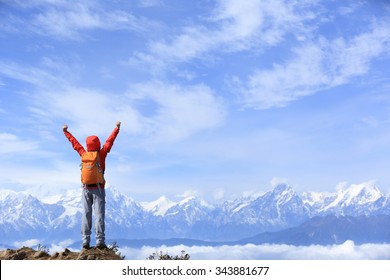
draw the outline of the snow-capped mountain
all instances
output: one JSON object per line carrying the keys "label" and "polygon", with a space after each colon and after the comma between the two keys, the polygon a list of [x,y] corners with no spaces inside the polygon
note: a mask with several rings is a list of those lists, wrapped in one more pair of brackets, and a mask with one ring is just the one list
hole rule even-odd
{"label": "snow-capped mountain", "polygon": [[54,220],[61,215],[65,211],[64,207],[58,204],[47,204],[30,195],[22,193],[18,193],[10,191],[2,191],[0,197],[0,228],[1,242],[3,243],[9,240],[17,240],[25,236],[29,236],[29,239],[40,238],[48,235],[51,229],[50,225],[52,225]]}
{"label": "snow-capped mountain", "polygon": [[337,193],[304,193],[302,196],[305,203],[311,207],[312,216],[319,215],[325,215],[329,214],[357,216],[362,215],[368,215],[389,214],[390,206],[389,195],[382,194],[378,188],[371,182],[351,185],[349,188],[339,190]]}
{"label": "snow-capped mountain", "polygon": [[76,226],[79,226],[79,223],[82,211],[81,206],[81,200],[80,191],[68,190],[66,194],[62,194],[54,196],[47,197],[41,200],[47,205],[58,205],[62,207],[61,215],[55,217],[51,222],[54,228],[59,229],[59,230],[65,228],[70,229]]}
{"label": "snow-capped mountain", "polygon": [[164,217],[170,227],[172,228],[176,235],[181,237],[183,236],[192,238],[196,238],[207,239],[202,233],[204,229],[203,223],[205,223],[212,215],[212,211],[214,210],[214,206],[201,199],[194,197],[189,197],[184,199],[175,205],[168,209]]}
{"label": "snow-capped mountain", "polygon": [[260,232],[267,231],[274,231],[297,225],[310,217],[309,209],[295,191],[289,185],[279,185],[272,190],[264,194],[253,197],[246,197],[224,202],[220,207],[216,207],[212,217],[209,221],[209,227],[213,229],[214,239],[221,240],[234,240],[239,236],[242,238],[252,236]]}
{"label": "snow-capped mountain", "polygon": [[[313,217],[330,215],[373,216],[382,214],[390,215],[390,194],[383,195],[373,183],[366,183],[339,190],[334,193],[306,193],[299,195],[290,186],[282,184],[267,192],[256,196],[238,198],[232,201],[226,201],[217,205],[209,203],[197,197],[189,197],[175,203],[164,196],[155,201],[146,203],[137,202],[121,193],[113,187],[106,188],[106,234],[112,238],[189,238],[216,241],[236,240],[250,237],[263,232],[281,230],[297,226]],[[80,236],[80,228],[82,212],[81,203],[81,190],[70,191],[65,194],[50,197],[40,200],[30,195],[20,192],[0,190],[0,227],[1,243],[11,243],[16,241],[34,239],[42,240],[46,239],[50,242],[59,242],[66,239],[78,240]]]}
{"label": "snow-capped mountain", "polygon": [[[309,211],[306,206],[298,195],[290,186],[284,185],[279,185],[272,190],[260,196],[248,204],[246,205],[240,205],[232,211],[231,217],[238,222],[248,222],[252,224],[267,224],[272,227],[273,226],[281,227],[299,223],[306,219],[310,216]],[[245,216],[245,220],[241,219]]]}
{"label": "snow-capped mountain", "polygon": [[145,202],[141,203],[142,207],[147,211],[152,213],[157,216],[164,216],[169,209],[175,205],[177,204],[164,196],[161,196],[161,197],[154,201],[150,202]]}

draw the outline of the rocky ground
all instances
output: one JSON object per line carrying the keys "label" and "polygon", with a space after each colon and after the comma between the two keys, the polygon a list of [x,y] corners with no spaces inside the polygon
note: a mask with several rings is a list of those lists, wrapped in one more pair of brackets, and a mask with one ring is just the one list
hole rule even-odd
{"label": "rocky ground", "polygon": [[15,250],[7,249],[0,252],[0,260],[121,260],[125,258],[118,252],[117,247],[112,247],[105,249],[92,248],[88,250],[83,249],[79,252],[73,252],[66,248],[61,252],[56,252],[50,255],[47,250],[41,248],[37,250],[35,250],[29,247],[24,247]]}

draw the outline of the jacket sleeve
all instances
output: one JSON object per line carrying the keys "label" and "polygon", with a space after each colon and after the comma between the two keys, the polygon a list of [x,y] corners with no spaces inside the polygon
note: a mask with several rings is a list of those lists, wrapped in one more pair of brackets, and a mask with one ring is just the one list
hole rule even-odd
{"label": "jacket sleeve", "polygon": [[70,132],[66,131],[64,133],[66,137],[72,145],[73,149],[77,151],[80,156],[85,152],[85,150],[84,148],[78,141]]}
{"label": "jacket sleeve", "polygon": [[113,145],[116,138],[119,133],[119,128],[116,127],[111,134],[107,139],[105,143],[102,148],[102,149],[105,154],[109,153]]}

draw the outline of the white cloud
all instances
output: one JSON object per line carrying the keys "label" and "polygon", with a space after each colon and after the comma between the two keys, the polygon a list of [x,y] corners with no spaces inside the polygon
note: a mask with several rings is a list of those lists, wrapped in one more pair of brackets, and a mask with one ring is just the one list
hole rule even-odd
{"label": "white cloud", "polygon": [[69,6],[64,12],[63,8],[54,9],[54,8],[46,10],[44,13],[37,15],[33,23],[36,31],[42,35],[50,35],[70,39],[78,39],[80,35],[79,32],[86,30],[100,29],[105,30],[128,29],[142,29],[136,18],[131,14],[121,11],[103,11],[95,10],[81,3]]}
{"label": "white cloud", "polygon": [[31,247],[38,246],[36,245],[40,244],[40,240],[36,239],[31,239],[29,240],[16,242],[15,241],[13,245],[16,247],[22,247],[24,246]]}
{"label": "white cloud", "polygon": [[123,96],[114,94],[106,93],[88,89],[73,87],[67,87],[56,92],[50,91],[43,91],[33,97],[34,102],[30,109],[33,114],[40,119],[53,119],[58,122],[60,120],[69,124],[69,131],[77,132],[80,135],[84,136],[90,134],[107,134],[111,132],[110,129],[115,127],[116,121],[121,120],[123,123],[123,129],[131,133],[138,133],[140,129],[139,113],[125,102]]}
{"label": "white cloud", "polygon": [[389,22],[374,23],[370,32],[360,34],[349,41],[341,39],[332,42],[328,59],[329,59],[329,67],[334,77],[333,78],[335,84],[341,84],[347,82],[350,78],[364,74],[368,72],[372,60],[383,54],[388,55],[390,54],[390,48],[389,44],[390,40],[390,31]]}
{"label": "white cloud", "polygon": [[225,114],[225,108],[223,102],[217,98],[209,87],[201,84],[187,87],[176,84],[170,84],[159,82],[144,84],[139,84],[132,88],[129,97],[133,99],[136,106],[149,106],[149,109],[144,109],[144,114],[149,110],[149,115],[143,115],[144,126],[146,133],[150,134],[156,142],[174,142],[185,138],[202,130],[214,127],[218,125],[224,120]]}
{"label": "white cloud", "polygon": [[322,50],[317,46],[311,44],[302,48],[297,51],[297,57],[285,65],[274,65],[272,70],[259,70],[249,77],[248,82],[243,91],[244,104],[262,109],[285,106],[290,102],[300,97],[311,94],[317,87],[328,83],[327,78],[322,71],[321,64]]}
{"label": "white cloud", "polygon": [[288,180],[287,182],[287,179],[283,178],[275,177],[271,179],[271,186],[274,187],[275,187],[282,184],[287,184]]}
{"label": "white cloud", "polygon": [[40,7],[48,5],[52,5],[61,6],[65,4],[66,4],[67,1],[65,0],[32,0],[28,1],[20,0],[12,0],[10,1],[6,0],[7,4],[8,4],[25,8],[38,7]]}
{"label": "white cloud", "polygon": [[41,197],[42,194],[57,194],[65,191],[71,187],[77,187],[81,185],[79,180],[80,176],[80,170],[78,165],[74,162],[63,162],[50,160],[50,168],[45,164],[41,166],[37,164],[34,165],[27,161],[21,161],[21,158],[14,157],[16,162],[8,160],[7,163],[1,166],[0,182],[1,180],[3,187],[8,187],[13,188],[21,186],[25,189],[30,188],[31,190],[35,189],[34,193]]}
{"label": "white cloud", "polygon": [[238,2],[234,0],[218,1],[218,7],[216,10],[214,19],[224,22],[219,32],[222,35],[220,43],[226,43],[234,45],[240,49],[255,46],[252,44],[257,44],[267,46],[271,46],[280,42],[286,33],[300,31],[302,27],[301,22],[311,19],[314,15],[299,10],[304,8],[306,3],[302,5],[281,0],[272,0],[266,1],[254,0],[242,2]]}
{"label": "white cloud", "polygon": [[171,255],[180,255],[182,250],[189,254],[192,260],[258,260],[262,259],[267,260],[356,260],[369,260],[390,259],[390,244],[367,244],[357,245],[350,241],[346,241],[345,243],[338,245],[321,246],[319,245],[306,246],[278,245],[255,245],[251,244],[240,246],[227,246],[227,245],[215,247],[209,246],[192,246],[190,247],[181,245],[169,247],[165,246],[157,247],[149,247],[145,246],[140,249],[129,248],[125,247],[120,249],[121,253],[126,256],[126,259],[132,259],[141,260],[145,259],[150,255],[156,252],[168,253]]}
{"label": "white cloud", "polygon": [[73,86],[63,77],[58,78],[51,71],[35,67],[26,67],[16,64],[2,62],[0,73],[29,84],[35,88],[35,92],[25,94],[25,98],[28,103],[28,108],[33,118],[29,121],[34,122],[46,139],[51,139],[51,132],[46,129],[49,124],[53,129],[56,125],[59,131],[64,123],[69,124],[69,131],[74,132],[81,136],[93,134],[108,134],[118,119],[123,123],[122,130],[134,136],[142,137],[147,145],[164,142],[168,143],[182,140],[200,131],[217,126],[223,122],[226,114],[226,108],[224,102],[217,96],[211,88],[203,84],[198,84],[190,86],[185,86],[157,81],[134,85],[125,93],[114,93]]}
{"label": "white cloud", "polygon": [[34,152],[38,150],[39,148],[39,144],[35,141],[28,140],[22,139],[16,135],[8,133],[0,133],[0,147],[1,145],[0,154],[1,155],[18,154],[22,154]]}
{"label": "white cloud", "polygon": [[[65,240],[56,244],[55,243],[50,246],[50,248],[48,248],[50,254],[54,254],[56,252],[60,252],[64,250],[65,248],[69,248],[69,246],[75,242],[75,241],[71,239],[66,239],[68,240]],[[73,250],[74,251],[79,251],[78,247],[77,249]]]}
{"label": "white cloud", "polygon": [[52,8],[47,10],[43,13],[37,15],[35,24],[40,26],[44,28],[43,32],[49,32],[55,34],[67,36],[72,34],[72,30],[76,31],[79,29],[90,29],[100,27],[101,23],[100,17],[96,14],[91,13],[90,9],[86,6],[80,3],[76,4],[71,10],[69,6],[68,9],[64,11],[58,10]]}
{"label": "white cloud", "polygon": [[356,10],[364,5],[364,2],[362,1],[353,1],[349,3],[346,3],[346,6],[343,6],[339,8],[339,10],[340,14],[345,16],[351,14],[356,11]]}
{"label": "white cloud", "polygon": [[226,190],[221,188],[220,188],[216,190],[215,189],[213,196],[214,199],[217,200],[221,200],[225,198]]}
{"label": "white cloud", "polygon": [[24,65],[20,65],[16,63],[4,61],[0,61],[0,73],[7,77],[27,83],[33,85],[37,87],[45,88],[45,87],[49,88],[55,85],[62,84],[66,83],[62,78],[51,74],[51,73],[41,68],[33,67]]}
{"label": "white cloud", "polygon": [[340,38],[333,40],[328,40],[322,37],[316,44],[308,43],[294,50],[295,57],[284,64],[274,64],[272,69],[264,69],[255,71],[248,79],[247,85],[242,86],[243,105],[260,109],[265,109],[273,107],[282,107],[287,105],[291,102],[302,97],[314,94],[321,90],[347,83],[353,78],[367,73],[371,62],[383,54],[389,54],[388,42],[390,39],[390,28],[384,24],[375,24],[370,32],[360,34],[349,40]]}
{"label": "white cloud", "polygon": [[218,125],[223,121],[225,114],[223,103],[214,96],[212,91],[207,86],[199,85],[188,87],[157,82],[156,83],[140,84],[132,88],[130,94],[110,94],[87,89],[69,87],[62,91],[56,92],[46,91],[34,96],[35,103],[30,109],[39,119],[46,118],[60,119],[69,123],[69,130],[83,136],[90,134],[103,133],[107,134],[108,128],[113,127],[117,119],[123,121],[122,130],[135,136],[142,137],[147,145],[164,142],[166,143],[180,141],[195,133]]}
{"label": "white cloud", "polygon": [[257,50],[274,45],[281,41],[287,32],[299,33],[304,31],[301,22],[312,19],[313,15],[302,11],[298,12],[295,9],[305,9],[305,5],[301,6],[287,3],[282,0],[269,0],[265,1],[255,0],[250,0],[243,2],[238,2],[234,0],[227,1],[217,1],[216,7],[212,13],[203,24],[192,25],[188,25],[182,28],[178,35],[172,36],[170,40],[158,41],[150,44],[149,53],[135,53],[136,58],[133,62],[137,59],[148,64],[152,64],[154,69],[159,68],[163,68],[171,63],[184,62],[194,59],[198,59],[213,52],[217,51],[217,55],[223,52],[236,52],[246,50],[253,48]]}
{"label": "white cloud", "polygon": [[18,30],[19,32],[28,30],[44,36],[50,36],[63,39],[80,39],[83,31],[98,29],[105,30],[123,30],[123,29],[135,31],[145,30],[151,24],[144,19],[138,19],[133,15],[121,9],[116,9],[111,6],[104,6],[104,2],[100,3],[93,1],[74,1],[70,2],[66,1],[48,1],[27,1],[30,3],[19,1],[8,4],[21,9],[28,9],[31,13],[31,17],[27,19],[22,20],[16,17],[8,18],[7,27],[7,31]]}
{"label": "white cloud", "polygon": [[139,1],[139,6],[142,7],[147,8],[157,6],[159,6],[163,4],[163,1],[161,0],[139,0],[138,3]]}
{"label": "white cloud", "polygon": [[175,38],[171,44],[167,44],[164,42],[156,42],[151,45],[151,52],[159,57],[163,58],[164,60],[183,61],[189,60],[206,51],[211,47],[216,45],[211,38],[215,38],[216,36],[204,28],[198,27],[187,27],[182,34]]}

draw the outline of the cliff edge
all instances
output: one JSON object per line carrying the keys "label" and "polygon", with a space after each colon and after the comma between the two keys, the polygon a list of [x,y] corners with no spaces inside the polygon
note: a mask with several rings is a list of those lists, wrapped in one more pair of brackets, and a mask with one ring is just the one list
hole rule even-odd
{"label": "cliff edge", "polygon": [[66,248],[61,252],[56,252],[50,255],[47,250],[41,249],[35,250],[29,247],[24,247],[15,250],[9,249],[0,251],[0,260],[123,260],[124,258],[118,251],[117,247],[112,247],[105,249],[99,249],[94,247],[90,249],[83,249],[79,252],[73,252]]}

